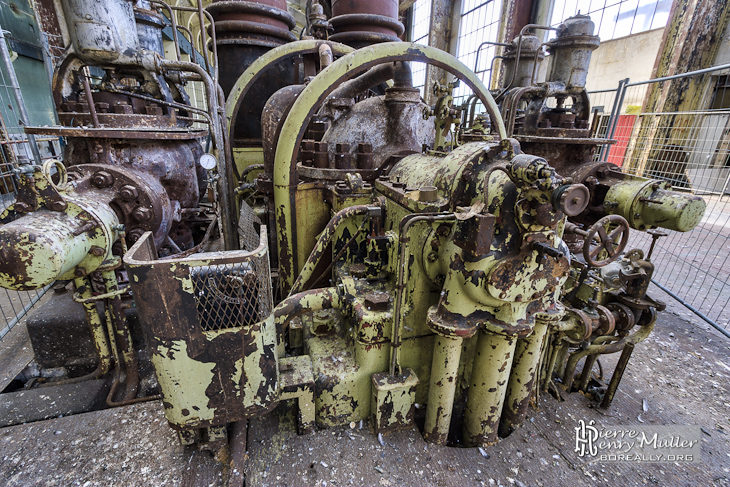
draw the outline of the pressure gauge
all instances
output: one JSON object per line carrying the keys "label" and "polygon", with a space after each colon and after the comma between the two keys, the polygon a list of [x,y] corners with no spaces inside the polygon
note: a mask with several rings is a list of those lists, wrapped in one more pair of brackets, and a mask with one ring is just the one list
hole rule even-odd
{"label": "pressure gauge", "polygon": [[203,168],[207,170],[211,170],[217,167],[217,161],[216,157],[209,153],[205,153],[207,154],[202,155],[200,159],[200,164]]}

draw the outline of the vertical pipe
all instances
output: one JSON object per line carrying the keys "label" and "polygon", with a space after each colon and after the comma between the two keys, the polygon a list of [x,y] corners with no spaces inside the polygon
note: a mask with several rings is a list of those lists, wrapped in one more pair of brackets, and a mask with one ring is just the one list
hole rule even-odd
{"label": "vertical pipe", "polygon": [[446,444],[450,427],[463,339],[459,337],[450,337],[438,335],[435,342],[431,372],[429,394],[424,431],[424,437],[426,441],[442,445]]}
{"label": "vertical pipe", "polygon": [[599,355],[594,354],[586,357],[579,384],[578,389],[581,391],[585,392],[591,377],[591,372],[596,361]]}
{"label": "vertical pipe", "polygon": [[[121,352],[121,361],[124,364],[126,376],[126,386],[124,400],[134,399],[136,395],[139,381],[138,362],[129,328],[127,324],[126,318],[122,309],[121,296],[117,295],[107,300],[108,318],[115,337],[115,343]],[[118,286],[114,270],[103,270],[101,273],[105,286],[106,293],[117,291]],[[117,367],[121,366],[118,362]]]}
{"label": "vertical pipe", "polygon": [[527,415],[529,403],[535,384],[538,380],[536,375],[548,326],[546,322],[537,320],[532,335],[518,341],[515,351],[515,356],[509,378],[505,399],[505,404],[501,419],[499,433],[501,437],[506,437],[520,424],[524,421]]}
{"label": "vertical pipe", "polygon": [[562,378],[564,374],[566,367],[566,359],[569,349],[570,344],[565,341],[561,341],[559,345],[557,350],[555,362],[555,366],[553,370],[553,375]]}
{"label": "vertical pipe", "polygon": [[[94,373],[95,377],[101,377],[107,373],[111,368],[111,354],[107,337],[104,330],[104,326],[97,311],[96,304],[92,301],[82,303],[84,309],[94,345],[99,359],[99,363]],[[85,300],[93,297],[91,282],[87,277],[74,279],[74,285],[81,298]]]}
{"label": "vertical pipe", "polygon": [[[18,107],[20,120],[24,126],[29,126],[29,118],[17,77],[10,57],[2,26],[0,26],[0,56],[7,72],[16,103]],[[36,165],[42,165],[42,161],[39,150],[36,143],[35,137],[31,134],[27,134],[29,145]]]}
{"label": "vertical pipe", "polygon": [[605,409],[609,407],[613,399],[634,348],[634,344],[628,341],[623,349],[615,370],[602,401],[600,407]]}
{"label": "vertical pipe", "polygon": [[493,444],[497,439],[498,425],[504,401],[513,356],[516,344],[516,339],[481,330],[479,334],[466,406],[464,426],[464,439],[466,444],[473,446]]}
{"label": "vertical pipe", "polygon": [[88,103],[90,116],[91,116],[93,126],[98,127],[100,126],[96,109],[88,78],[89,78],[89,71],[87,67],[84,67],[80,74],[85,95]]}

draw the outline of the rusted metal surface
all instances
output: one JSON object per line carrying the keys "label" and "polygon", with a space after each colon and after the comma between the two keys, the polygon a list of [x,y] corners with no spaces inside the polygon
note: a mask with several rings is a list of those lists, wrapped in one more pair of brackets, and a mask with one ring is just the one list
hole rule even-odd
{"label": "rusted metal surface", "polygon": [[[287,11],[286,3],[281,1],[224,1],[212,2],[207,8],[214,19],[218,54],[220,61],[220,83],[225,96],[229,96],[236,82],[243,72],[258,58],[273,48],[297,39],[290,31],[295,25],[294,19]],[[266,72],[261,73],[262,80],[245,97],[243,108],[235,120],[235,131],[232,135],[234,140],[249,140],[259,142],[261,138],[261,114],[267,99],[279,89],[296,83],[297,77],[292,60],[283,60],[279,63],[269,65]]]}
{"label": "rusted metal surface", "polygon": [[398,0],[379,0],[364,2],[349,0],[333,0],[332,5],[332,17],[330,21],[336,32],[329,37],[334,41],[340,42],[358,48],[366,46],[374,43],[398,41],[400,36],[404,31],[404,26],[398,19]]}
{"label": "rusted metal surface", "polygon": [[[271,313],[270,281],[266,255],[267,249],[265,227],[262,227],[259,248],[252,252],[200,254],[190,257],[157,261],[149,233],[140,239],[125,257],[125,264],[131,275],[130,284],[134,291],[142,322],[148,334],[153,361],[161,387],[168,421],[175,429],[191,430],[238,421],[249,415],[264,413],[277,403],[278,357],[276,351],[276,326],[272,315],[268,321],[259,321]],[[219,282],[218,286],[201,295],[197,276],[202,276],[206,283]],[[244,285],[235,289],[222,286],[227,275]],[[219,293],[220,300],[200,300],[214,292]],[[212,319],[216,328],[205,325]],[[252,314],[242,312],[251,308]]]}

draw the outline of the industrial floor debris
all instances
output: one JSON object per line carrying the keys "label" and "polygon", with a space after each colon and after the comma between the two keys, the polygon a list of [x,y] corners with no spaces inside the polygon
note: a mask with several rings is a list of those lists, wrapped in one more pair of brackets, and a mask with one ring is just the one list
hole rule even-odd
{"label": "industrial floor debris", "polygon": [[[299,437],[290,411],[281,407],[272,414],[251,420],[247,434],[238,437],[248,443],[245,455],[239,456],[239,466],[226,450],[214,457],[208,452],[182,447],[166,423],[160,402],[117,408],[0,429],[0,484],[10,486],[97,486],[114,485],[137,486],[224,486],[228,485],[265,486],[406,485],[439,486],[645,486],[730,486],[730,342],[703,325],[688,322],[672,313],[664,313],[653,334],[636,349],[610,411],[589,408],[590,399],[580,394],[567,395],[565,403],[543,393],[539,400],[539,411],[510,437],[480,454],[480,450],[440,447],[425,443],[416,429],[384,436],[381,441],[360,425],[321,430]],[[655,464],[624,465],[588,463],[574,454],[575,427],[579,419],[593,419],[602,424],[699,424],[702,428],[702,463],[693,465]],[[649,410],[642,411],[645,399]],[[238,475],[241,462],[244,476]]]}

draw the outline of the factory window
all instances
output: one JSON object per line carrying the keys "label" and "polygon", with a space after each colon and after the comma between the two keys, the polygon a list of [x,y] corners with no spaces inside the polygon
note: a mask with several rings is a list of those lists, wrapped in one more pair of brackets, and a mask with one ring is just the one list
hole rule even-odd
{"label": "factory window", "polygon": [[714,90],[711,103],[710,104],[710,109],[726,109],[730,108],[730,76],[726,75],[717,76],[717,79]]}
{"label": "factory window", "polygon": [[[417,0],[412,6],[410,30],[410,38],[412,42],[424,45],[429,45],[431,9],[432,0]],[[424,88],[426,73],[426,63],[411,63],[414,87],[421,88],[421,95],[424,96]]]}
{"label": "factory window", "polygon": [[[495,46],[483,44],[487,41],[494,42],[498,41],[501,12],[501,2],[490,0],[486,1],[480,0],[464,0],[461,5],[461,11],[459,21],[459,32],[457,56],[467,67],[474,70],[488,87],[491,74],[492,60],[495,54]],[[462,83],[454,92],[454,96],[456,104],[460,103],[471,94],[471,90]]]}
{"label": "factory window", "polygon": [[579,13],[588,14],[596,25],[596,34],[604,41],[659,28],[665,27],[669,19],[669,15],[673,0],[569,0],[559,1],[555,2],[551,21],[551,25],[558,25],[564,20]]}

